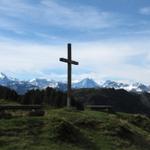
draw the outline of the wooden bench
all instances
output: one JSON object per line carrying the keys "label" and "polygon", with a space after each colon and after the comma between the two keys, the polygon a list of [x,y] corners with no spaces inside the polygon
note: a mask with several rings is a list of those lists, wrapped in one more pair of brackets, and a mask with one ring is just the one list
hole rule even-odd
{"label": "wooden bench", "polygon": [[6,111],[11,110],[18,110],[29,111],[29,116],[42,116],[46,113],[42,110],[43,106],[41,105],[0,105],[0,110],[1,116],[3,113],[4,115]]}
{"label": "wooden bench", "polygon": [[42,109],[43,106],[41,105],[0,105],[0,111],[3,110],[30,110],[35,109],[33,110]]}
{"label": "wooden bench", "polygon": [[87,105],[87,109],[88,108],[95,111],[100,111],[113,112],[112,106],[110,105]]}

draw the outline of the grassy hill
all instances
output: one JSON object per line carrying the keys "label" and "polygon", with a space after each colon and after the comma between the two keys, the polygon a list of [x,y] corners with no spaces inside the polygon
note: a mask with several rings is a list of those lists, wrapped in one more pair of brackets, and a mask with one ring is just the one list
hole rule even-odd
{"label": "grassy hill", "polygon": [[5,119],[0,119],[0,150],[149,150],[150,146],[150,119],[144,116],[140,115],[135,115],[123,113],[110,114],[106,112],[99,112],[87,110],[83,111],[78,111],[71,109],[56,109],[46,108],[46,115],[43,117],[39,117],[17,116]]}

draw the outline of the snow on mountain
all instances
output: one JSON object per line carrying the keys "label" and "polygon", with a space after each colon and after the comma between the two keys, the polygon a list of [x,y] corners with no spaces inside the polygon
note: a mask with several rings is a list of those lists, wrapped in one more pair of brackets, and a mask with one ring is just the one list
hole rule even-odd
{"label": "snow on mountain", "polygon": [[51,79],[51,81],[44,79],[32,79],[34,80],[30,80],[29,83],[40,88],[40,89],[44,89],[48,87],[57,88],[58,84],[56,81],[52,81]]}
{"label": "snow on mountain", "polygon": [[1,71],[0,75],[0,79],[3,79],[8,77],[3,73]]}
{"label": "snow on mountain", "polygon": [[127,84],[121,83],[109,80],[105,81],[101,86],[101,87],[106,88],[113,88],[118,89],[122,88],[125,89],[123,88],[130,86]]}
{"label": "snow on mountain", "polygon": [[0,73],[0,85],[5,86],[6,86],[13,82],[13,80],[7,77],[4,73]]}
{"label": "snow on mountain", "polygon": [[3,73],[0,73],[0,85],[3,86],[7,87],[14,90],[20,94],[23,94],[32,89],[39,88],[37,87],[32,85],[27,81],[20,81],[16,79],[8,77],[8,76]]}
{"label": "snow on mountain", "polygon": [[137,83],[132,84],[132,88],[131,91],[142,92],[150,92],[150,87],[143,84],[137,82]]}
{"label": "snow on mountain", "polygon": [[100,86],[92,79],[87,78],[80,81],[81,82],[74,83],[72,87],[76,89],[83,88],[97,88]]}
{"label": "snow on mountain", "polygon": [[[30,80],[31,81],[22,81],[9,77],[3,73],[0,73],[0,85],[10,88],[14,90],[20,94],[23,94],[30,90],[35,89],[44,89],[48,87],[51,87],[62,91],[66,91],[67,89],[67,84],[62,82],[58,82],[53,80],[42,79],[42,78]],[[101,84],[96,83],[93,79],[86,78],[80,81],[73,82],[72,87],[72,88],[76,89],[85,88],[106,88],[123,89],[128,91],[139,92],[149,92],[150,94],[150,86],[145,85],[137,82],[138,83],[129,84],[117,82],[109,80],[99,83]]]}
{"label": "snow on mountain", "polygon": [[137,82],[132,84],[129,84],[121,83],[113,81],[108,80],[102,84],[101,87],[106,88],[122,89],[129,91],[136,92],[150,92],[150,87],[143,84]]}

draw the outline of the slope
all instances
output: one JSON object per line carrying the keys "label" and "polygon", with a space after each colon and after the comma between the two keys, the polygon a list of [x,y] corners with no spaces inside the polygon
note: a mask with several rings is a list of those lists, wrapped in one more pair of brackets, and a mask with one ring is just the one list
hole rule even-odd
{"label": "slope", "polygon": [[134,115],[122,113],[110,114],[103,112],[98,112],[87,110],[82,112],[71,109],[51,109],[47,108],[46,112],[46,116],[42,117],[26,117],[28,116],[20,117],[15,117],[8,119],[0,119],[0,150],[13,150],[11,149],[20,150],[24,149],[29,150],[64,150],[126,150],[149,150],[150,144],[150,119],[144,116],[140,115]]}

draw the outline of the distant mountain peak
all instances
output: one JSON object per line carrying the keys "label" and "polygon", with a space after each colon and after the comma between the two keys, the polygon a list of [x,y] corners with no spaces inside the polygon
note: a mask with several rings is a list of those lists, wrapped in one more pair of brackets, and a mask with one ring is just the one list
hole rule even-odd
{"label": "distant mountain peak", "polygon": [[35,78],[37,79],[33,79],[29,81],[29,83],[40,88],[41,89],[48,88],[46,87],[51,87],[56,88],[57,86],[57,82],[53,80],[49,80],[42,78]]}
{"label": "distant mountain peak", "polygon": [[96,88],[100,86],[94,81],[95,80],[88,78],[86,78],[80,81],[81,82],[75,83],[73,84],[73,88]]}
{"label": "distant mountain peak", "polygon": [[[61,91],[66,91],[67,89],[67,85],[66,81],[65,83],[60,81],[50,80],[48,80],[44,78],[39,78],[28,81],[22,81],[9,77],[3,73],[1,71],[0,76],[0,85],[16,90],[16,92],[23,94],[32,89],[44,89],[48,87],[50,87],[58,89]],[[89,88],[110,88],[119,89],[123,89],[127,91],[138,92],[149,92],[150,94],[150,86],[137,82],[130,84],[123,83],[110,80],[107,80],[98,84],[98,83],[91,78],[86,78],[79,81],[73,82],[72,84],[72,88],[76,89]]]}
{"label": "distant mountain peak", "polygon": [[86,80],[84,81],[90,81],[91,83],[91,81],[94,82],[95,82],[95,80],[91,78],[85,78],[80,81],[82,81]]}
{"label": "distant mountain peak", "polygon": [[0,75],[0,79],[8,78],[6,74],[5,76],[5,74],[1,72]]}
{"label": "distant mountain peak", "polygon": [[83,79],[79,82],[96,82],[91,78],[85,78],[86,79]]}

